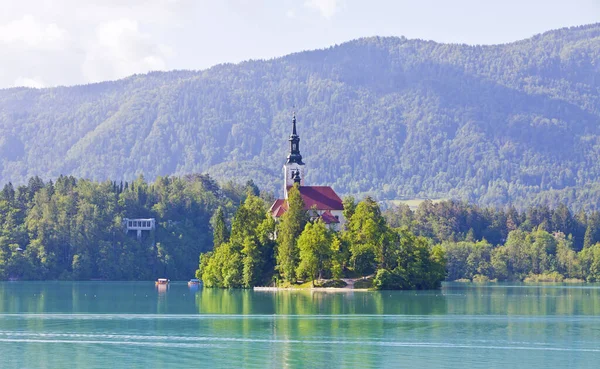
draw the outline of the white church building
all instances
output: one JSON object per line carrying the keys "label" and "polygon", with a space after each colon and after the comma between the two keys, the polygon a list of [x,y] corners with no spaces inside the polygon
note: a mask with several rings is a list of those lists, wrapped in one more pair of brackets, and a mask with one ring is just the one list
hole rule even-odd
{"label": "white church building", "polygon": [[299,183],[299,190],[304,202],[305,208],[313,220],[319,218],[333,230],[338,230],[345,222],[343,215],[343,204],[341,199],[331,187],[327,186],[306,186],[304,180],[306,172],[306,168],[305,164],[302,160],[299,147],[300,138],[297,133],[296,122],[295,113],[292,122],[292,132],[289,138],[290,150],[286,162],[283,167],[284,183],[283,190],[284,198],[275,200],[269,211],[276,220],[284,214],[288,208],[288,191],[295,183]]}

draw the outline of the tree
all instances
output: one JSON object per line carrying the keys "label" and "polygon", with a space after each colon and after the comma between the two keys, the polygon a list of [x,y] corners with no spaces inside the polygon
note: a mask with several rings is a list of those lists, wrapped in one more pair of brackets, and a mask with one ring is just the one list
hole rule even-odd
{"label": "tree", "polygon": [[346,256],[342,249],[343,247],[342,242],[338,236],[334,234],[332,237],[331,248],[331,273],[333,279],[338,279],[342,278],[343,273],[344,261],[346,258]]}
{"label": "tree", "polygon": [[255,240],[257,236],[256,231],[261,223],[266,219],[267,215],[264,202],[258,197],[250,193],[248,195],[236,212],[234,216],[231,228],[231,240],[237,244],[242,245],[247,237],[249,237]]}
{"label": "tree", "polygon": [[564,234],[559,234],[556,238],[557,243],[556,254],[557,271],[568,278],[581,278],[581,269],[577,254],[573,249],[573,242],[572,237],[565,238]]}
{"label": "tree", "polygon": [[262,264],[261,254],[259,248],[256,243],[251,237],[247,237],[244,241],[242,250],[243,258],[243,284],[245,288],[251,288],[256,285],[258,281],[262,271]]}
{"label": "tree", "polygon": [[387,249],[390,240],[388,228],[377,203],[371,197],[367,197],[359,202],[347,225],[348,230],[345,235],[348,239],[350,245],[351,257],[351,262],[355,270],[363,275],[374,272],[377,267],[385,268],[387,259]]}
{"label": "tree", "polygon": [[247,181],[245,185],[246,193],[248,193],[258,197],[260,195],[260,191],[258,187],[251,178],[250,180]]}
{"label": "tree", "polygon": [[330,260],[332,252],[331,245],[331,237],[324,223],[319,219],[314,223],[307,223],[305,228],[298,240],[299,256],[299,262],[296,273],[299,278],[310,277],[314,288],[314,279],[322,279],[322,274]]}
{"label": "tree", "polygon": [[222,244],[229,240],[229,231],[226,224],[224,212],[223,207],[218,207],[217,211],[213,217],[213,244],[215,249]]}
{"label": "tree", "polygon": [[356,205],[355,198],[351,196],[345,196],[343,200],[343,215],[346,220],[350,220],[354,213],[356,208]]}
{"label": "tree", "polygon": [[283,279],[289,283],[296,282],[296,270],[298,263],[298,257],[297,240],[308,221],[308,214],[304,207],[304,202],[300,193],[298,183],[288,190],[288,209],[281,218],[278,228],[277,243],[277,265],[276,267]]}
{"label": "tree", "polygon": [[430,250],[427,239],[419,237],[405,230],[398,233],[399,241],[392,254],[396,256],[396,262],[391,264],[386,268],[379,268],[373,281],[374,285],[377,289],[432,289],[439,288],[446,275],[446,261],[445,254],[441,246],[436,246]]}
{"label": "tree", "polygon": [[580,252],[579,257],[582,269],[582,272],[588,282],[596,282],[600,281],[600,243],[597,243],[589,247],[585,248]]}

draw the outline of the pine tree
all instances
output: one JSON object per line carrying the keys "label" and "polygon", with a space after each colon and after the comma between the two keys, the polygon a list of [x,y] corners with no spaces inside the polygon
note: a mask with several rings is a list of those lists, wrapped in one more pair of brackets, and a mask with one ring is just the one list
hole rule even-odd
{"label": "pine tree", "polygon": [[298,264],[298,257],[297,240],[308,221],[308,216],[307,212],[304,208],[304,203],[299,190],[299,185],[295,184],[288,192],[288,209],[281,219],[278,229],[277,243],[278,243],[276,260],[277,264],[277,269],[284,280],[290,283],[296,282],[296,268]]}
{"label": "pine tree", "polygon": [[337,236],[333,236],[331,244],[331,273],[333,279],[338,279],[342,278],[344,258],[344,254],[342,251],[342,243]]}
{"label": "pine tree", "polygon": [[260,251],[255,241],[252,238],[248,237],[244,240],[242,251],[243,255],[243,284],[245,288],[251,288],[256,285],[258,281],[258,277],[260,276],[262,263],[261,262],[261,256]]}
{"label": "pine tree", "polygon": [[593,235],[594,231],[591,224],[588,224],[584,237],[583,247],[584,249],[589,247],[593,245]]}
{"label": "pine tree", "polygon": [[356,209],[356,203],[354,197],[350,196],[348,196],[343,199],[343,215],[346,220],[350,220]]}
{"label": "pine tree", "polygon": [[216,212],[213,218],[213,240],[214,250],[218,247],[229,240],[229,231],[226,224],[225,219],[224,211],[222,207],[219,207]]}
{"label": "pine tree", "polygon": [[597,211],[588,216],[587,221],[587,226],[586,231],[584,237],[584,243],[582,247],[587,248],[595,244],[598,240],[598,233],[600,229],[600,215]]}

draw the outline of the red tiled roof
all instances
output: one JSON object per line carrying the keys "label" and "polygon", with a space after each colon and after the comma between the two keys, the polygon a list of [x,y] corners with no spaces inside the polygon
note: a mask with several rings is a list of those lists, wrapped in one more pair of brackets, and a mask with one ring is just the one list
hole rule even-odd
{"label": "red tiled roof", "polygon": [[272,205],[269,210],[269,212],[273,213],[275,211],[285,203],[285,200],[283,199],[276,199],[274,203]]}
{"label": "red tiled roof", "polygon": [[[343,210],[343,204],[341,199],[330,186],[300,186],[300,193],[305,205],[304,210],[310,210],[315,206],[317,210],[325,211],[336,210]],[[287,201],[283,199],[277,199],[270,208],[269,212],[276,217],[280,217],[287,209]],[[335,217],[329,213],[329,215],[335,219]]]}
{"label": "red tiled roof", "polygon": [[279,217],[283,215],[287,209],[287,202],[283,199],[277,199],[273,204],[269,210],[270,213],[275,217]]}
{"label": "red tiled roof", "polygon": [[276,209],[276,211],[272,214],[276,217],[281,217],[287,210],[287,206],[281,206]]}
{"label": "red tiled roof", "polygon": [[299,189],[305,205],[305,209],[310,209],[314,206],[316,206],[317,210],[343,210],[343,204],[341,199],[330,186],[300,186]]}
{"label": "red tiled roof", "polygon": [[321,214],[321,216],[320,217],[325,224],[340,223],[339,219],[338,219],[328,210]]}

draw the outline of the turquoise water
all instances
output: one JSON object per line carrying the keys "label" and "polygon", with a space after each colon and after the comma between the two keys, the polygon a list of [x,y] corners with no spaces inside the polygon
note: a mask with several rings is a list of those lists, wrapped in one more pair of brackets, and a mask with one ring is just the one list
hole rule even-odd
{"label": "turquoise water", "polygon": [[394,367],[403,368],[560,368],[564,367],[597,368],[600,364],[600,287],[592,285],[563,286],[485,285],[445,284],[441,291],[371,292],[338,293],[310,292],[264,292],[191,289],[184,283],[173,283],[167,290],[157,290],[152,282],[0,282],[0,368],[214,368],[218,367],[277,368],[287,367],[366,368]]}

